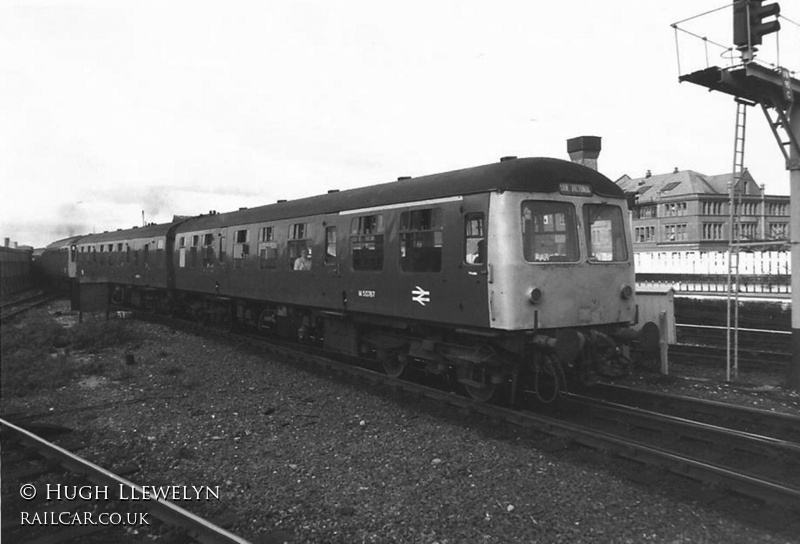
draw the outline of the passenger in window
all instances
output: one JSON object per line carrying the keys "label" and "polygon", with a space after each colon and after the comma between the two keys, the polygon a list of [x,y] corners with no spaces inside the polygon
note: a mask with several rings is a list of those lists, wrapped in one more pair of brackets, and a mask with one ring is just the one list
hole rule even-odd
{"label": "passenger in window", "polygon": [[469,255],[468,254],[467,261],[470,264],[482,264],[485,262],[486,244],[485,239],[480,239],[477,243],[475,251]]}
{"label": "passenger in window", "polygon": [[311,266],[312,264],[308,247],[301,248],[301,253],[299,257],[295,259],[293,267],[294,270],[311,270]]}

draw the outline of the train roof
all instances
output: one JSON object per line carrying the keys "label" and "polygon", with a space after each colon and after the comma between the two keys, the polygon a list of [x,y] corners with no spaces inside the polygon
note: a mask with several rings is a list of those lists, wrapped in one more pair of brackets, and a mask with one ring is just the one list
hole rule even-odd
{"label": "train roof", "polygon": [[121,229],[101,233],[91,234],[82,237],[79,243],[84,244],[100,243],[112,241],[120,241],[165,236],[169,230],[176,223],[171,223],[153,224],[142,227],[134,227],[130,229]]}
{"label": "train roof", "polygon": [[520,158],[500,161],[496,163],[343,191],[231,212],[200,216],[186,220],[177,229],[177,233],[217,228],[225,226],[255,223],[267,220],[271,221],[303,216],[333,213],[349,210],[454,196],[498,191],[559,192],[559,183],[568,182],[586,184],[591,186],[595,194],[616,198],[624,198],[624,192],[612,181],[601,173],[581,165],[560,159],[548,158]]}
{"label": "train roof", "polygon": [[85,235],[74,235],[69,237],[65,238],[52,242],[46,246],[45,246],[44,250],[55,250],[65,248],[69,248],[70,245],[78,240]]}

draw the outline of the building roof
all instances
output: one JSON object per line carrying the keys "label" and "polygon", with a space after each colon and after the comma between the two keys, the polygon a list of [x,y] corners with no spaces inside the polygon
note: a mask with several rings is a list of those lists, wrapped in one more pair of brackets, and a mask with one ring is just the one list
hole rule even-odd
{"label": "building roof", "polygon": [[[625,175],[615,181],[624,192],[638,194],[638,203],[652,202],[684,196],[702,194],[728,196],[728,184],[733,177],[732,173],[710,176],[691,170],[685,170],[664,174],[659,174],[636,178]],[[739,186],[745,185],[746,194],[757,196],[761,195],[761,190],[746,169],[739,181]]]}

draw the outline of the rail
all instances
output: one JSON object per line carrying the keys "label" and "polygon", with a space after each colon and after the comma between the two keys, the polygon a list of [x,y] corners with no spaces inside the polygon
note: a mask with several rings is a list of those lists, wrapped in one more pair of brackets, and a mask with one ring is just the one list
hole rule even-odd
{"label": "rail", "polygon": [[167,500],[150,496],[145,492],[144,488],[74,454],[4,419],[0,419],[0,427],[3,433],[11,433],[19,438],[26,445],[35,450],[44,457],[54,461],[67,470],[80,474],[94,484],[109,486],[113,489],[130,489],[131,493],[142,499],[149,511],[155,517],[166,523],[185,529],[193,538],[205,544],[245,544],[249,542],[178,506]]}

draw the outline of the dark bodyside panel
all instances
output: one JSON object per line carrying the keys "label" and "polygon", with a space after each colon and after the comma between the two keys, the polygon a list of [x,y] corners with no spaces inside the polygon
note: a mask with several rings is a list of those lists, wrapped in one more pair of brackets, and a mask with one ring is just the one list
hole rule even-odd
{"label": "dark bodyside panel", "polygon": [[[336,312],[356,312],[429,322],[445,322],[461,326],[488,327],[488,314],[485,266],[466,265],[464,258],[464,213],[478,210],[488,213],[488,194],[480,194],[431,203],[356,212],[328,214],[271,221],[265,212],[262,220],[246,225],[228,226],[192,231],[185,225],[178,229],[176,247],[172,254],[176,267],[175,287],[179,290],[282,304],[318,308]],[[442,208],[442,269],[437,272],[405,272],[400,269],[401,245],[397,230],[402,212],[433,207]],[[359,217],[376,214],[383,215],[383,266],[381,271],[354,270],[352,264],[352,222]],[[295,223],[308,224],[312,264],[311,270],[293,270],[288,252],[290,231]],[[259,252],[259,232],[266,227],[272,227],[278,251],[275,267],[264,268]],[[192,258],[190,248],[185,248],[181,258],[180,237],[186,243],[209,234],[213,236],[214,257],[210,259]],[[234,244],[237,231],[248,230],[247,256],[236,260]],[[326,258],[326,229],[336,229],[336,258]],[[224,237],[224,248],[218,245]]]}

